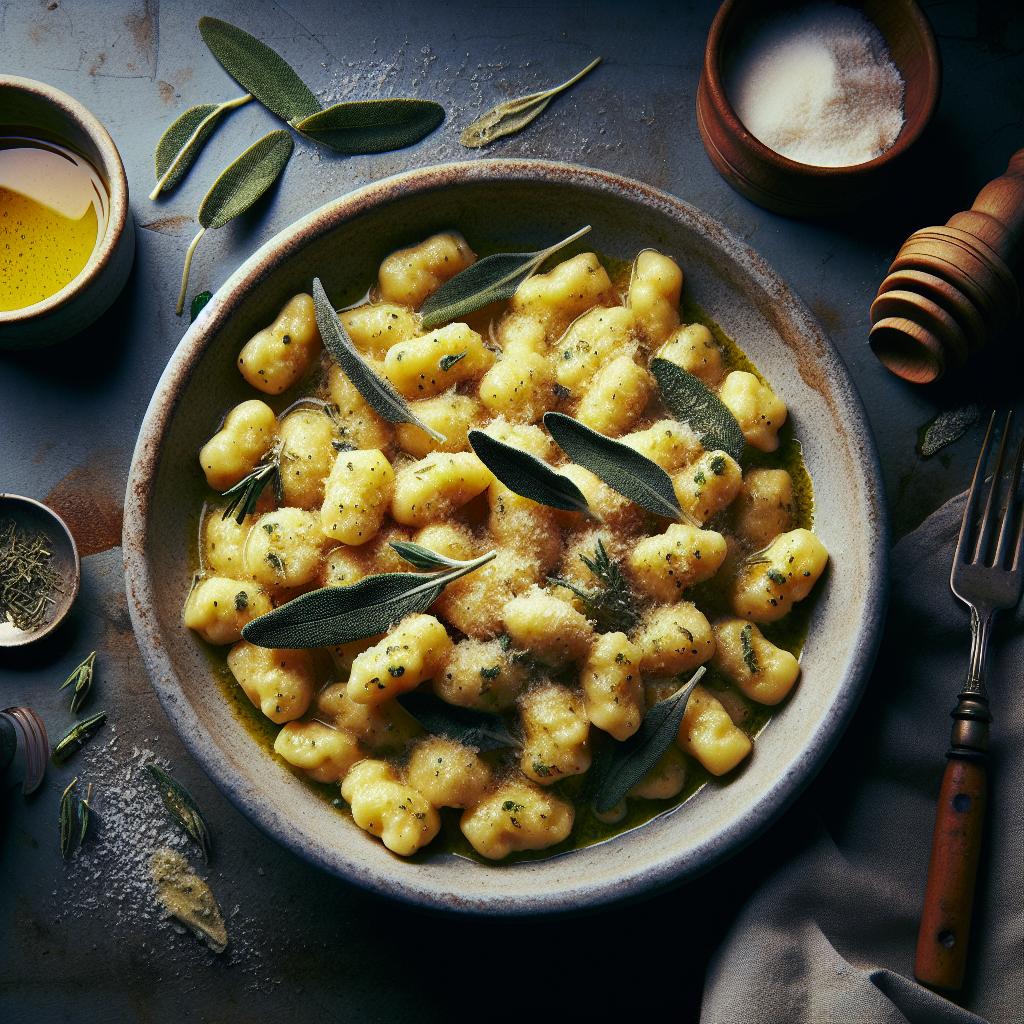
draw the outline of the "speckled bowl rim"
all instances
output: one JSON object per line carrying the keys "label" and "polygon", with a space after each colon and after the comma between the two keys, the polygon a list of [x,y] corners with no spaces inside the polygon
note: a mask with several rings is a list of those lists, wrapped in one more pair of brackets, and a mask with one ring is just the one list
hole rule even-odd
{"label": "speckled bowl rim", "polygon": [[[0,90],[12,88],[41,97],[69,120],[75,122],[95,145],[101,156],[101,166],[96,168],[106,179],[109,196],[109,209],[106,230],[94,249],[86,265],[74,279],[50,296],[32,305],[9,311],[0,311],[0,326],[28,322],[44,316],[61,307],[90,288],[112,259],[129,217],[129,192],[126,174],[118,149],[103,124],[82,103],[60,90],[43,82],[14,75],[0,74]],[[5,126],[0,121],[0,134]]]}
{"label": "speckled bowl rim", "polygon": [[[141,427],[131,467],[126,498],[123,545],[129,611],[142,656],[158,698],[186,747],[230,800],[264,832],[307,861],[372,892],[427,909],[486,915],[516,916],[577,912],[637,899],[705,873],[755,838],[794,801],[827,759],[855,711],[868,680],[881,633],[888,593],[888,525],[877,453],[862,404],[844,363],[809,310],[757,253],[719,223],[678,198],[637,181],[600,170],[550,161],[509,159],[443,164],[403,173],[357,189],[302,218],[263,245],[220,288],[179,343],[159,381]],[[311,241],[387,201],[462,183],[550,181],[627,198],[709,235],[779,305],[782,317],[817,348],[816,359],[833,385],[828,394],[851,433],[846,442],[857,447],[877,540],[870,552],[873,586],[864,596],[862,640],[851,653],[843,685],[825,714],[798,768],[779,777],[761,799],[700,847],[663,859],[645,869],[627,869],[612,882],[570,884],[557,891],[544,890],[513,901],[502,897],[499,874],[495,876],[494,897],[467,899],[459,894],[457,883],[444,891],[410,882],[298,835],[288,816],[259,800],[259,787],[240,777],[186,699],[165,645],[155,608],[156,587],[148,569],[146,526],[160,462],[160,443],[176,411],[180,395],[207,345],[225,323],[237,297]]]}

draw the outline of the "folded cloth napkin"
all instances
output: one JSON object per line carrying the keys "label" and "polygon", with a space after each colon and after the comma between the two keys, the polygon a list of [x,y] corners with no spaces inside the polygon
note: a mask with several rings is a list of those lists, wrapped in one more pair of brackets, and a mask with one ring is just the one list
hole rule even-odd
{"label": "folded cloth napkin", "polygon": [[1024,735],[1024,617],[1020,609],[997,620],[988,683],[992,714],[989,815],[976,894],[967,986],[958,1005],[915,983],[912,970],[937,798],[951,722],[948,715],[966,671],[969,643],[968,609],[950,593],[948,577],[964,505],[963,494],[945,505],[893,549],[891,602],[886,634],[867,695],[842,745],[808,797],[819,820],[806,844],[765,880],[745,904],[709,963],[700,1024],[931,1024],[1012,1024],[1024,1021]]}

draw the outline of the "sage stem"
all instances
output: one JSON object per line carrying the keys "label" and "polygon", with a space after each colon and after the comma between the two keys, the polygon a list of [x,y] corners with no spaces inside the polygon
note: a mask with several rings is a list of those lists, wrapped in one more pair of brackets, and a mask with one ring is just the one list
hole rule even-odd
{"label": "sage stem", "polygon": [[183,311],[187,293],[187,289],[191,263],[197,245],[201,238],[205,234],[206,228],[201,227],[191,242],[187,250],[184,265],[180,291],[176,309],[176,313],[179,317]]}

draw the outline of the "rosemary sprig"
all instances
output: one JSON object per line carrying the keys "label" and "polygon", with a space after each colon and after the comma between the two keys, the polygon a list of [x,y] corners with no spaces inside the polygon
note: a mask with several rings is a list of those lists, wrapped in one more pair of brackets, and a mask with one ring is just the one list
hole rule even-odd
{"label": "rosemary sprig", "polygon": [[601,538],[598,538],[593,558],[580,554],[581,560],[596,578],[600,585],[599,589],[585,589],[562,577],[548,577],[550,583],[568,589],[582,600],[587,616],[595,622],[600,632],[631,632],[638,625],[640,617],[635,597],[626,578],[618,564],[610,558]]}
{"label": "rosemary sprig", "polygon": [[156,783],[160,797],[167,811],[202,852],[204,862],[209,862],[211,850],[210,834],[197,803],[186,788],[158,764],[148,764],[147,770]]}
{"label": "rosemary sprig", "polygon": [[757,656],[752,643],[752,625],[749,623],[742,628],[740,636],[743,660],[751,674],[757,674],[761,671]]}
{"label": "rosemary sprig", "polygon": [[87,701],[90,694],[93,681],[96,651],[93,651],[75,668],[59,688],[60,691],[73,684],[74,688],[70,709],[72,713],[77,714]]}
{"label": "rosemary sprig", "polygon": [[51,757],[56,765],[61,765],[86,744],[96,731],[106,722],[107,714],[104,710],[90,717],[74,724],[70,728],[54,747]]}
{"label": "rosemary sprig", "polygon": [[222,493],[222,497],[230,498],[222,514],[222,519],[226,519],[233,515],[237,523],[242,524],[247,516],[253,513],[266,486],[273,482],[277,504],[283,503],[283,495],[280,471],[280,452],[276,447],[260,465],[236,484]]}
{"label": "rosemary sprig", "polygon": [[59,805],[59,834],[61,855],[65,861],[76,847],[81,847],[86,837],[89,823],[92,783],[88,784],[84,798],[79,796],[76,790],[79,777],[75,777],[64,790]]}

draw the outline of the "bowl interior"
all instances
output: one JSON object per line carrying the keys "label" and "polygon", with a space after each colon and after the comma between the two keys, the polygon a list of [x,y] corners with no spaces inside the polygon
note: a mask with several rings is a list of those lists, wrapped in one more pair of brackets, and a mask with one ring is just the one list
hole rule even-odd
{"label": "bowl interior", "polygon": [[70,609],[78,593],[80,578],[80,564],[76,544],[66,524],[56,513],[33,499],[11,494],[0,493],[0,523],[10,520],[20,529],[44,534],[50,543],[52,554],[50,565],[63,580],[63,591],[54,594],[55,604],[49,617],[38,626],[30,630],[16,630],[10,623],[0,621],[0,648],[22,646],[42,638],[57,628]]}
{"label": "bowl interior", "polygon": [[[756,255],[712,220],[670,196],[600,172],[532,162],[487,161],[418,171],[368,187],[323,208],[269,242],[223,286],[186,335],[157,388],[136,449],[126,511],[125,552],[132,615],[151,676],[166,709],[198,759],[236,802],[263,828],[307,858],[369,888],[433,907],[505,913],[572,909],[623,898],[701,871],[746,841],[788,802],[826,756],[855,704],[873,655],[883,603],[885,528],[876,460],[859,401],[837,356],[806,309]],[[776,713],[745,770],[726,784],[713,784],[677,810],[605,843],[546,860],[492,867],[430,851],[410,861],[399,859],[332,809],[253,740],[212,682],[202,645],[181,626],[181,611],[192,577],[198,511],[206,492],[196,455],[231,404],[253,396],[234,368],[239,347],[317,274],[337,304],[354,300],[366,290],[383,255],[439,229],[458,228],[474,247],[539,248],[589,222],[589,245],[611,256],[629,258],[648,246],[675,256],[686,271],[688,292],[751,355],[789,406],[816,488],[816,528],[833,555],[834,567],[823,582],[803,660],[804,676],[793,699]]]}

